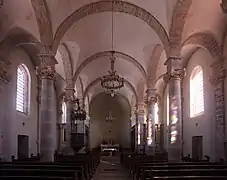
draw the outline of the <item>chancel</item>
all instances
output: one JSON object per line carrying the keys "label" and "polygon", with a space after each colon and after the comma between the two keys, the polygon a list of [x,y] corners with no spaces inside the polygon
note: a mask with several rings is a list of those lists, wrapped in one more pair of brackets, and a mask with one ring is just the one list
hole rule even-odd
{"label": "chancel", "polygon": [[227,179],[227,100],[227,0],[34,0],[0,0],[0,141],[0,180],[56,179],[61,180],[97,180],[120,179],[124,180],[167,179],[188,179],[192,180],[203,179]]}
{"label": "chancel", "polygon": [[111,110],[108,114],[107,118],[106,116],[106,121],[109,122],[111,122],[115,120],[116,119],[113,115],[112,117],[112,113]]}

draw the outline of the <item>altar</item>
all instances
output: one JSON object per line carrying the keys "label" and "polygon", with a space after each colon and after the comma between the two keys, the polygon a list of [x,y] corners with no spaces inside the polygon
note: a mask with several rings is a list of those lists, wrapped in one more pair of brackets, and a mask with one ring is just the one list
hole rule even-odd
{"label": "altar", "polygon": [[109,151],[115,151],[119,152],[120,148],[120,145],[118,144],[101,144],[101,150],[102,152]]}

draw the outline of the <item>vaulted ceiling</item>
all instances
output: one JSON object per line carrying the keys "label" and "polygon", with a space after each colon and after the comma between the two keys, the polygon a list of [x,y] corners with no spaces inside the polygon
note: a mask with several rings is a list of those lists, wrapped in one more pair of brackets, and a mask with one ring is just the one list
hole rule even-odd
{"label": "vaulted ceiling", "polygon": [[[166,58],[171,52],[169,49],[173,39],[179,44],[186,43],[181,52],[183,57],[191,53],[192,49],[200,43],[196,40],[192,41],[187,41],[190,37],[197,33],[205,32],[213,37],[214,40],[221,44],[225,28],[224,16],[221,10],[219,0],[134,0],[114,1],[114,7],[111,0],[15,0],[5,0],[3,5],[0,10],[0,40],[4,40],[12,31],[12,29],[18,28],[22,29],[39,41],[43,43],[50,44],[57,60],[56,70],[66,80],[72,79],[76,81],[76,90],[80,91],[80,95],[86,94],[90,99],[103,91],[97,78],[107,74],[110,66],[109,56],[112,49],[112,8],[114,12],[113,34],[114,40],[114,49],[116,52],[116,72],[127,80],[125,87],[119,92],[131,102],[133,98],[137,97],[137,99],[143,98],[146,86],[151,84],[162,94],[164,84],[161,77],[166,71],[164,64]],[[178,39],[174,39],[177,35]]]}

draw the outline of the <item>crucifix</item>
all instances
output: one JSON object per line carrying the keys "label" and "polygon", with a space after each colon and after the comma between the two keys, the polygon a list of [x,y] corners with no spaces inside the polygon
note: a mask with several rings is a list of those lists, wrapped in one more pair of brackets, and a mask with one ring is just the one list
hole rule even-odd
{"label": "crucifix", "polygon": [[111,122],[116,119],[113,115],[112,117],[112,112],[109,111],[108,116],[106,118],[106,122]]}

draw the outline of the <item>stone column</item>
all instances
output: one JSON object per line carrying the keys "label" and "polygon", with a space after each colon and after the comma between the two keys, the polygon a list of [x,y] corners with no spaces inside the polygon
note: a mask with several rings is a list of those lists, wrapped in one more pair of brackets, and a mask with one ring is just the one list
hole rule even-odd
{"label": "stone column", "polygon": [[224,81],[226,74],[226,69],[224,69],[222,61],[217,61],[211,65],[212,70],[212,74],[210,78],[210,81],[214,87],[215,105],[215,137],[214,141],[215,153],[215,160],[220,161],[220,159],[225,159],[225,149],[224,145],[226,136],[225,133],[225,103],[224,92],[225,94],[224,87]]}
{"label": "stone column", "polygon": [[132,113],[135,115],[133,116],[135,119],[135,150],[137,153],[139,149],[138,148],[138,118],[137,113],[138,109],[137,111],[137,106],[135,106],[132,111]]}
{"label": "stone column", "polygon": [[[7,62],[1,59],[0,60],[0,99],[4,101],[4,99],[3,98],[6,85],[9,83],[9,79],[7,77],[7,71],[10,65],[10,62],[7,61]],[[4,136],[3,129],[7,127],[4,127],[3,123],[5,120],[5,113],[3,109],[3,103],[1,103],[0,110],[0,158],[3,158],[3,140]],[[4,125],[6,123],[5,121]]]}
{"label": "stone column", "polygon": [[182,121],[181,94],[181,79],[185,74],[185,73],[184,69],[181,69],[180,62],[181,58],[179,57],[169,57],[166,62],[165,65],[167,65],[167,72],[164,77],[164,81],[169,84],[169,117],[168,146],[168,160],[171,161],[180,161],[181,159],[182,145]]}
{"label": "stone column", "polygon": [[72,112],[74,107],[74,99],[75,99],[74,95],[75,91],[73,87],[73,86],[72,82],[71,84],[67,84],[65,90],[66,95],[65,99],[67,111],[66,112],[66,123],[65,127],[66,131],[66,146],[63,150],[63,154],[69,155],[73,155],[74,153],[74,151],[71,146],[71,139],[72,127],[72,123],[73,123],[71,119]]}
{"label": "stone column", "polygon": [[144,118],[145,116],[144,103],[140,103],[138,106],[137,114],[138,128],[138,133],[137,137],[139,135],[140,137],[138,139],[138,147],[140,150],[143,149],[146,143],[146,139],[144,138],[144,134],[146,131],[146,129],[144,129],[145,120]]}
{"label": "stone column", "polygon": [[56,116],[56,108],[55,99],[56,99],[54,87],[55,73],[55,67],[56,61],[53,57],[49,50],[49,49],[50,48],[45,46],[42,53],[40,54],[39,55],[41,62],[40,68],[41,84],[41,94],[40,115],[40,145],[41,161],[54,161],[54,153],[56,144],[56,136],[55,132],[56,130],[56,125],[57,123],[55,118]]}
{"label": "stone column", "polygon": [[[149,88],[151,89],[147,89],[146,94],[147,92],[147,97],[146,101],[147,107],[147,133],[148,137],[147,138],[148,147],[153,147],[154,149],[155,145],[155,103],[157,103],[157,98],[155,92],[157,90]],[[150,133],[151,135],[150,137],[149,135]]]}

